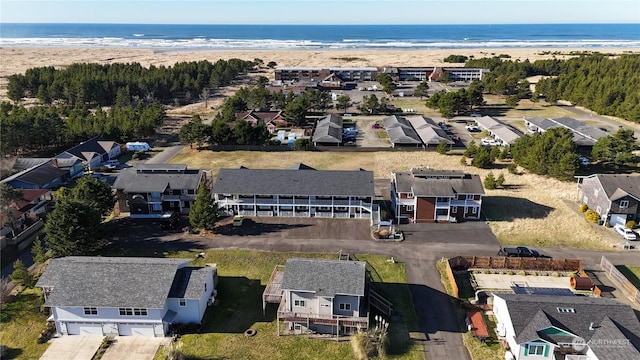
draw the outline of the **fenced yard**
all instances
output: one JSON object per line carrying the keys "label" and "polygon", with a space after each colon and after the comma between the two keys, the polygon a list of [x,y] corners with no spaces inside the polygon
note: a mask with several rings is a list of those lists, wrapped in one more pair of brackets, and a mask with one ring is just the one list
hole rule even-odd
{"label": "fenced yard", "polygon": [[633,276],[636,283],[638,279],[631,270],[622,270],[629,273],[626,275],[624,274],[606,258],[607,257],[602,256],[600,265],[602,269],[605,273],[623,293],[629,297],[636,304],[640,305],[640,291],[637,286],[628,278]]}

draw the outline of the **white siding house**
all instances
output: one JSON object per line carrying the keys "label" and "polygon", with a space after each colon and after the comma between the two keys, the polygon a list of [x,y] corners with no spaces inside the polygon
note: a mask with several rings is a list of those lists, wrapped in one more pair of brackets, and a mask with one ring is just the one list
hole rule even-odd
{"label": "white siding house", "polygon": [[206,309],[216,294],[215,288],[217,273],[216,266],[196,267],[189,266],[190,259],[95,257],[67,257],[52,260],[35,286],[42,288],[45,298],[45,305],[51,308],[52,312],[50,319],[55,322],[57,332],[63,335],[116,335],[165,336],[173,323],[200,323]]}

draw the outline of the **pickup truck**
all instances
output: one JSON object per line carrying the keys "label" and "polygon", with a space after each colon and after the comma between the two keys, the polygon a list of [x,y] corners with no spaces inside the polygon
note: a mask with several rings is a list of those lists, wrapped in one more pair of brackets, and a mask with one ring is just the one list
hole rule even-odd
{"label": "pickup truck", "polygon": [[498,256],[515,257],[540,257],[540,254],[536,251],[523,246],[512,248],[506,248],[500,247],[498,252]]}

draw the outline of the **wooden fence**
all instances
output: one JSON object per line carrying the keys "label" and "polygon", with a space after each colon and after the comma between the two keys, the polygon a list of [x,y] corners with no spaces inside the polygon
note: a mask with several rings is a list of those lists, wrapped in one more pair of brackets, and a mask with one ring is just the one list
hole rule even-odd
{"label": "wooden fence", "polygon": [[581,261],[574,259],[538,258],[510,257],[496,256],[458,256],[447,260],[451,268],[455,270],[482,269],[496,269],[519,270],[556,271],[568,272],[581,271]]}
{"label": "wooden fence", "polygon": [[603,270],[606,274],[608,278],[612,280],[618,287],[621,291],[627,295],[631,300],[637,304],[640,304],[640,290],[633,285],[626,276],[621,273],[605,256],[602,256],[600,265]]}

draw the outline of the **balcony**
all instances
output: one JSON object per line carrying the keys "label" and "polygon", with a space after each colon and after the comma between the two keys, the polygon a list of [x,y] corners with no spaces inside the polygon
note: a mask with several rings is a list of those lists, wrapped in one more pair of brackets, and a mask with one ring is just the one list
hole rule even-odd
{"label": "balcony", "polygon": [[288,311],[285,309],[286,305],[286,299],[283,297],[280,303],[277,313],[278,320],[289,322],[298,322],[307,323],[307,321],[320,325],[337,325],[350,327],[365,328],[365,329],[369,327],[369,317],[355,317],[336,315],[326,315],[311,313],[300,313]]}

